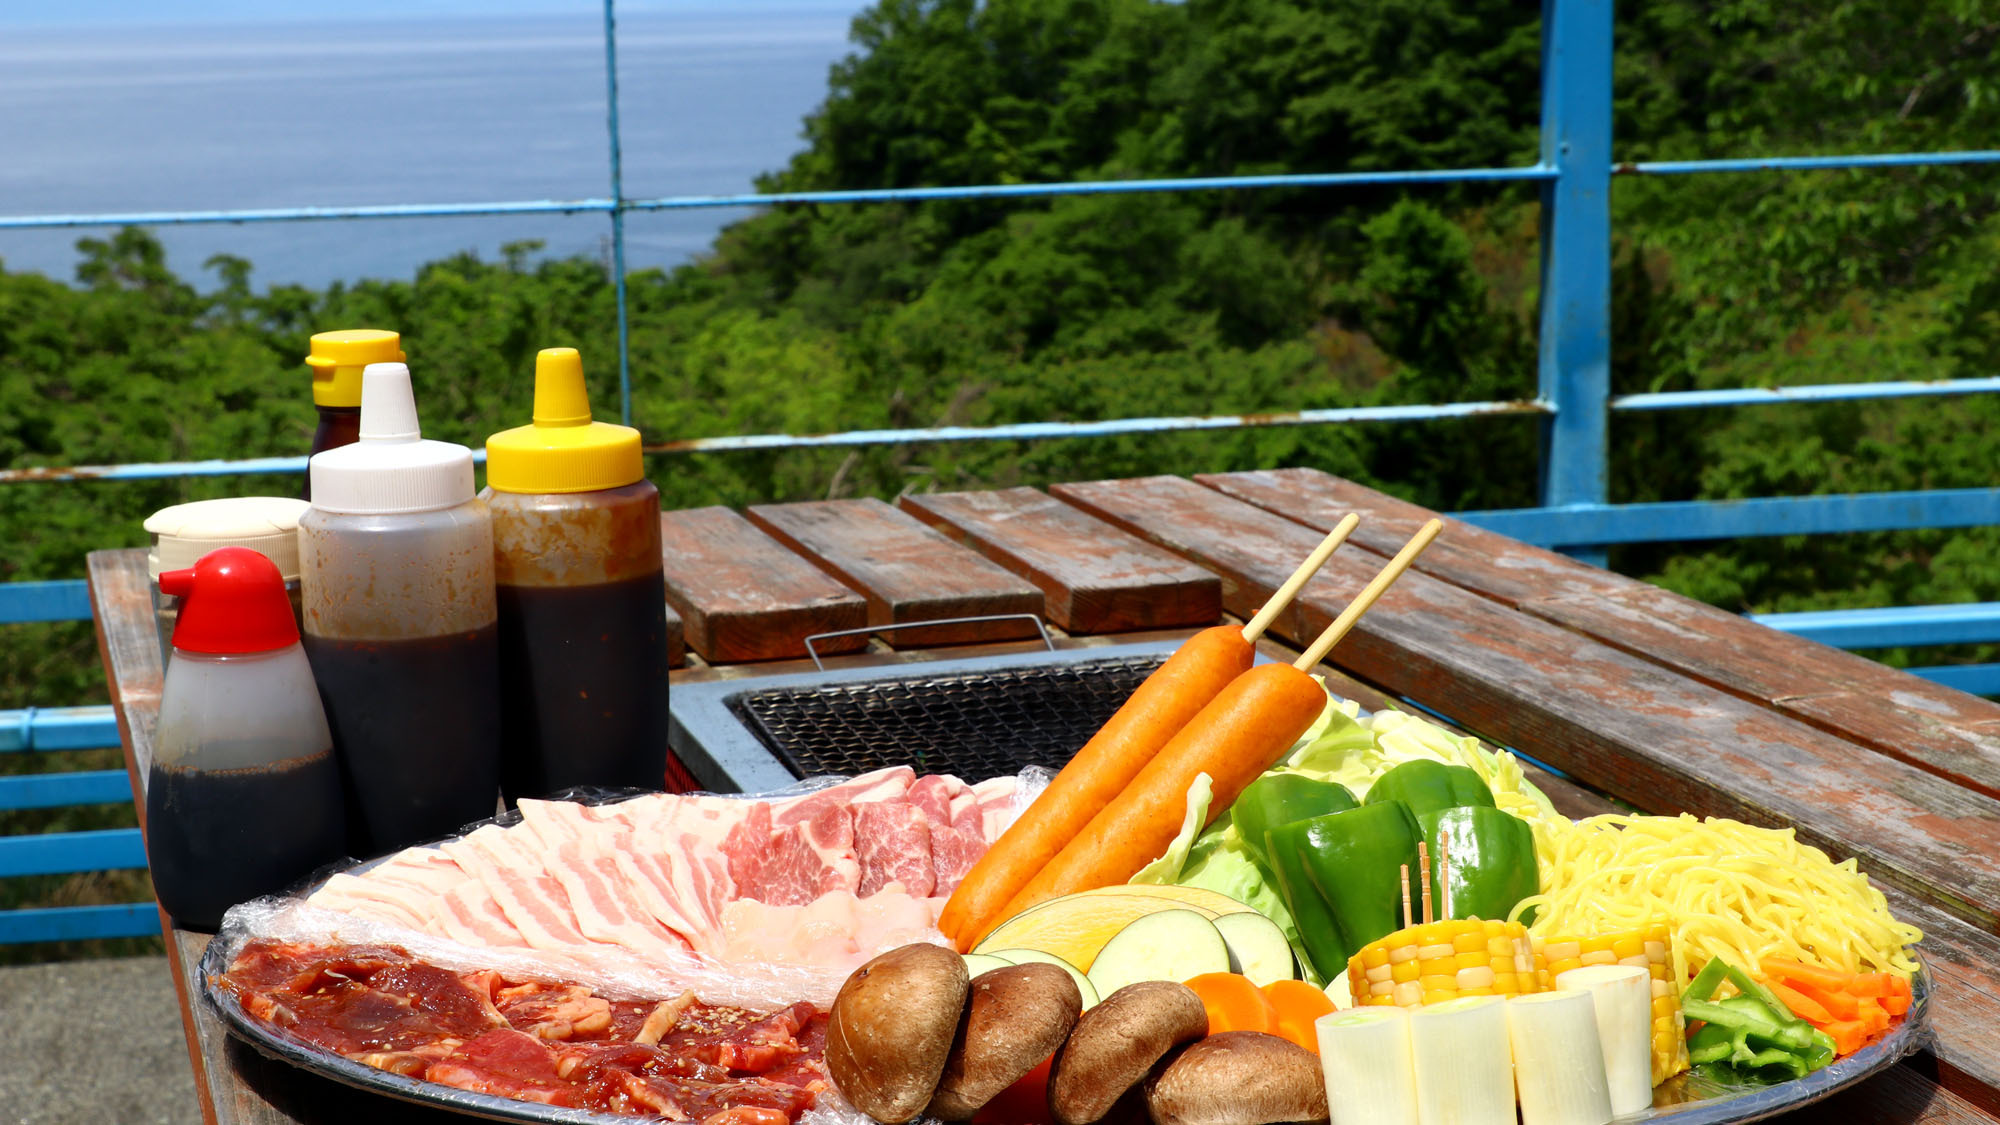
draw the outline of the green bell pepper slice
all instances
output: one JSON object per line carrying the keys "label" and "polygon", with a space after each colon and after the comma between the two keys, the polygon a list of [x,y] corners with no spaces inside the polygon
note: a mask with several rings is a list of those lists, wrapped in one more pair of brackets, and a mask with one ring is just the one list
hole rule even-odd
{"label": "green bell pepper slice", "polygon": [[1426,759],[1417,759],[1397,766],[1385,773],[1370,787],[1364,805],[1373,805],[1400,800],[1416,818],[1448,808],[1476,806],[1495,807],[1495,802],[1488,787],[1475,771],[1467,767],[1449,765]]}
{"label": "green bell pepper slice", "polygon": [[1505,920],[1518,901],[1539,893],[1539,872],[1532,828],[1518,817],[1490,806],[1470,806],[1445,809],[1416,815],[1428,851],[1432,870],[1434,916],[1444,920],[1445,889],[1449,881],[1451,917]]}
{"label": "green bell pepper slice", "polygon": [[1297,774],[1274,773],[1262,775],[1245,788],[1230,808],[1230,814],[1253,861],[1269,876],[1276,876],[1268,858],[1267,831],[1278,826],[1360,807],[1349,789],[1337,782],[1320,780]]}
{"label": "green bell pepper slice", "polygon": [[1349,958],[1366,944],[1402,928],[1403,887],[1399,870],[1407,864],[1414,880],[1418,867],[1417,850],[1420,828],[1407,807],[1393,800],[1274,827],[1267,832],[1269,852],[1279,874],[1282,890],[1317,969],[1328,978],[1345,970]]}

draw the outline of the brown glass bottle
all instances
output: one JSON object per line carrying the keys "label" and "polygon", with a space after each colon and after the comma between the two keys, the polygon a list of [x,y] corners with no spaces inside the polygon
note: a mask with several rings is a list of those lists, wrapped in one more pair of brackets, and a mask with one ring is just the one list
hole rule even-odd
{"label": "brown glass bottle", "polygon": [[[313,395],[318,417],[309,456],[359,441],[361,377],[368,363],[403,361],[399,333],[374,329],[350,329],[316,333],[311,338],[311,351],[306,361],[313,374]],[[312,499],[311,481],[308,475],[301,494],[303,499]]]}

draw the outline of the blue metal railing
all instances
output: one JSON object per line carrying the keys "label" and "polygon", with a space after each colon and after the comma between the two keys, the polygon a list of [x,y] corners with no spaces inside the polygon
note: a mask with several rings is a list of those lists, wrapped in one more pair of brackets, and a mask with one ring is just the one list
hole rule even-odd
{"label": "blue metal railing", "polygon": [[[0,229],[266,222],[600,212],[611,219],[622,419],[632,419],[624,219],[627,213],[791,204],[850,204],[1122,193],[1414,185],[1456,182],[1532,182],[1540,185],[1543,208],[1538,394],[1534,400],[1311,410],[1286,414],[1137,418],[974,427],[727,436],[652,443],[654,455],[929,442],[1068,439],[1124,433],[1353,422],[1394,422],[1508,414],[1540,415],[1544,429],[1541,508],[1460,513],[1470,522],[1600,562],[1607,545],[1648,541],[1954,527],[2000,523],[2000,488],[1620,505],[1606,503],[1607,434],[1610,413],[2000,392],[2000,375],[1979,379],[1610,395],[1610,186],[1615,176],[1759,172],[2000,163],[2000,150],[1614,163],[1611,115],[1613,21],[1611,0],[1543,0],[1541,151],[1536,164],[1524,167],[1042,183],[628,198],[623,194],[615,0],[604,0],[609,196],[583,199],[163,212],[0,216]],[[1944,606],[1758,617],[1765,623],[1854,648],[2000,640],[1994,606]],[[0,839],[0,875],[70,871],[85,858],[109,866],[143,864],[135,831]],[[152,908],[142,905],[0,912],[0,942],[146,933],[155,924]],[[0,712],[0,751],[117,745],[117,732],[107,707]],[[305,471],[305,457],[0,470],[0,484],[87,479],[109,480]],[[0,780],[0,810],[130,798],[116,771]],[[82,581],[0,584],[0,623],[88,618]],[[1913,670],[1965,690],[2000,694],[2000,664]]]}

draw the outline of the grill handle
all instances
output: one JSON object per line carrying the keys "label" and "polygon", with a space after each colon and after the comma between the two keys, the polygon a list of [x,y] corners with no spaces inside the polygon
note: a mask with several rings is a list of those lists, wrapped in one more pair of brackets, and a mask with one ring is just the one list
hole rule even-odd
{"label": "grill handle", "polygon": [[824,671],[824,665],[815,648],[815,641],[855,635],[891,632],[898,630],[1013,620],[1027,620],[1033,622],[1047,650],[1054,653],[1056,648],[1040,615],[1032,613],[968,616],[869,626],[814,634],[804,638],[804,645],[817,670]]}

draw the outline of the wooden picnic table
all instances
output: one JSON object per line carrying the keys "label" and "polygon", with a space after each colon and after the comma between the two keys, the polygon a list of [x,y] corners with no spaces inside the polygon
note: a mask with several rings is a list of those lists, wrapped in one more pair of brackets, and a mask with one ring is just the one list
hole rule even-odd
{"label": "wooden picnic table", "polygon": [[[1790,827],[1837,858],[1856,856],[1900,917],[1921,927],[1936,986],[1929,1048],[1880,1076],[1782,1121],[2000,1122],[2000,706],[1472,526],[1448,519],[1444,535],[1329,658],[1328,686],[1372,709],[1407,699],[1496,744],[1514,747],[1568,776],[1530,771],[1566,815],[1583,816],[1624,806]],[[1059,648],[1185,636],[1195,627],[1248,616],[1346,511],[1363,517],[1351,540],[1273,626],[1266,653],[1289,660],[1432,512],[1312,469],[1163,477],[902,498],[666,512],[662,515],[677,684],[811,671],[804,638],[819,632],[1034,610],[1048,619]],[[175,928],[161,916],[206,1122],[462,1121],[318,1078],[232,1041],[188,988],[208,936]],[[89,557],[91,596],[111,694],[138,794],[157,712],[161,673],[141,551],[102,551]],[[914,629],[816,644],[832,669],[1025,650],[1020,620],[1002,619],[930,632]]]}

